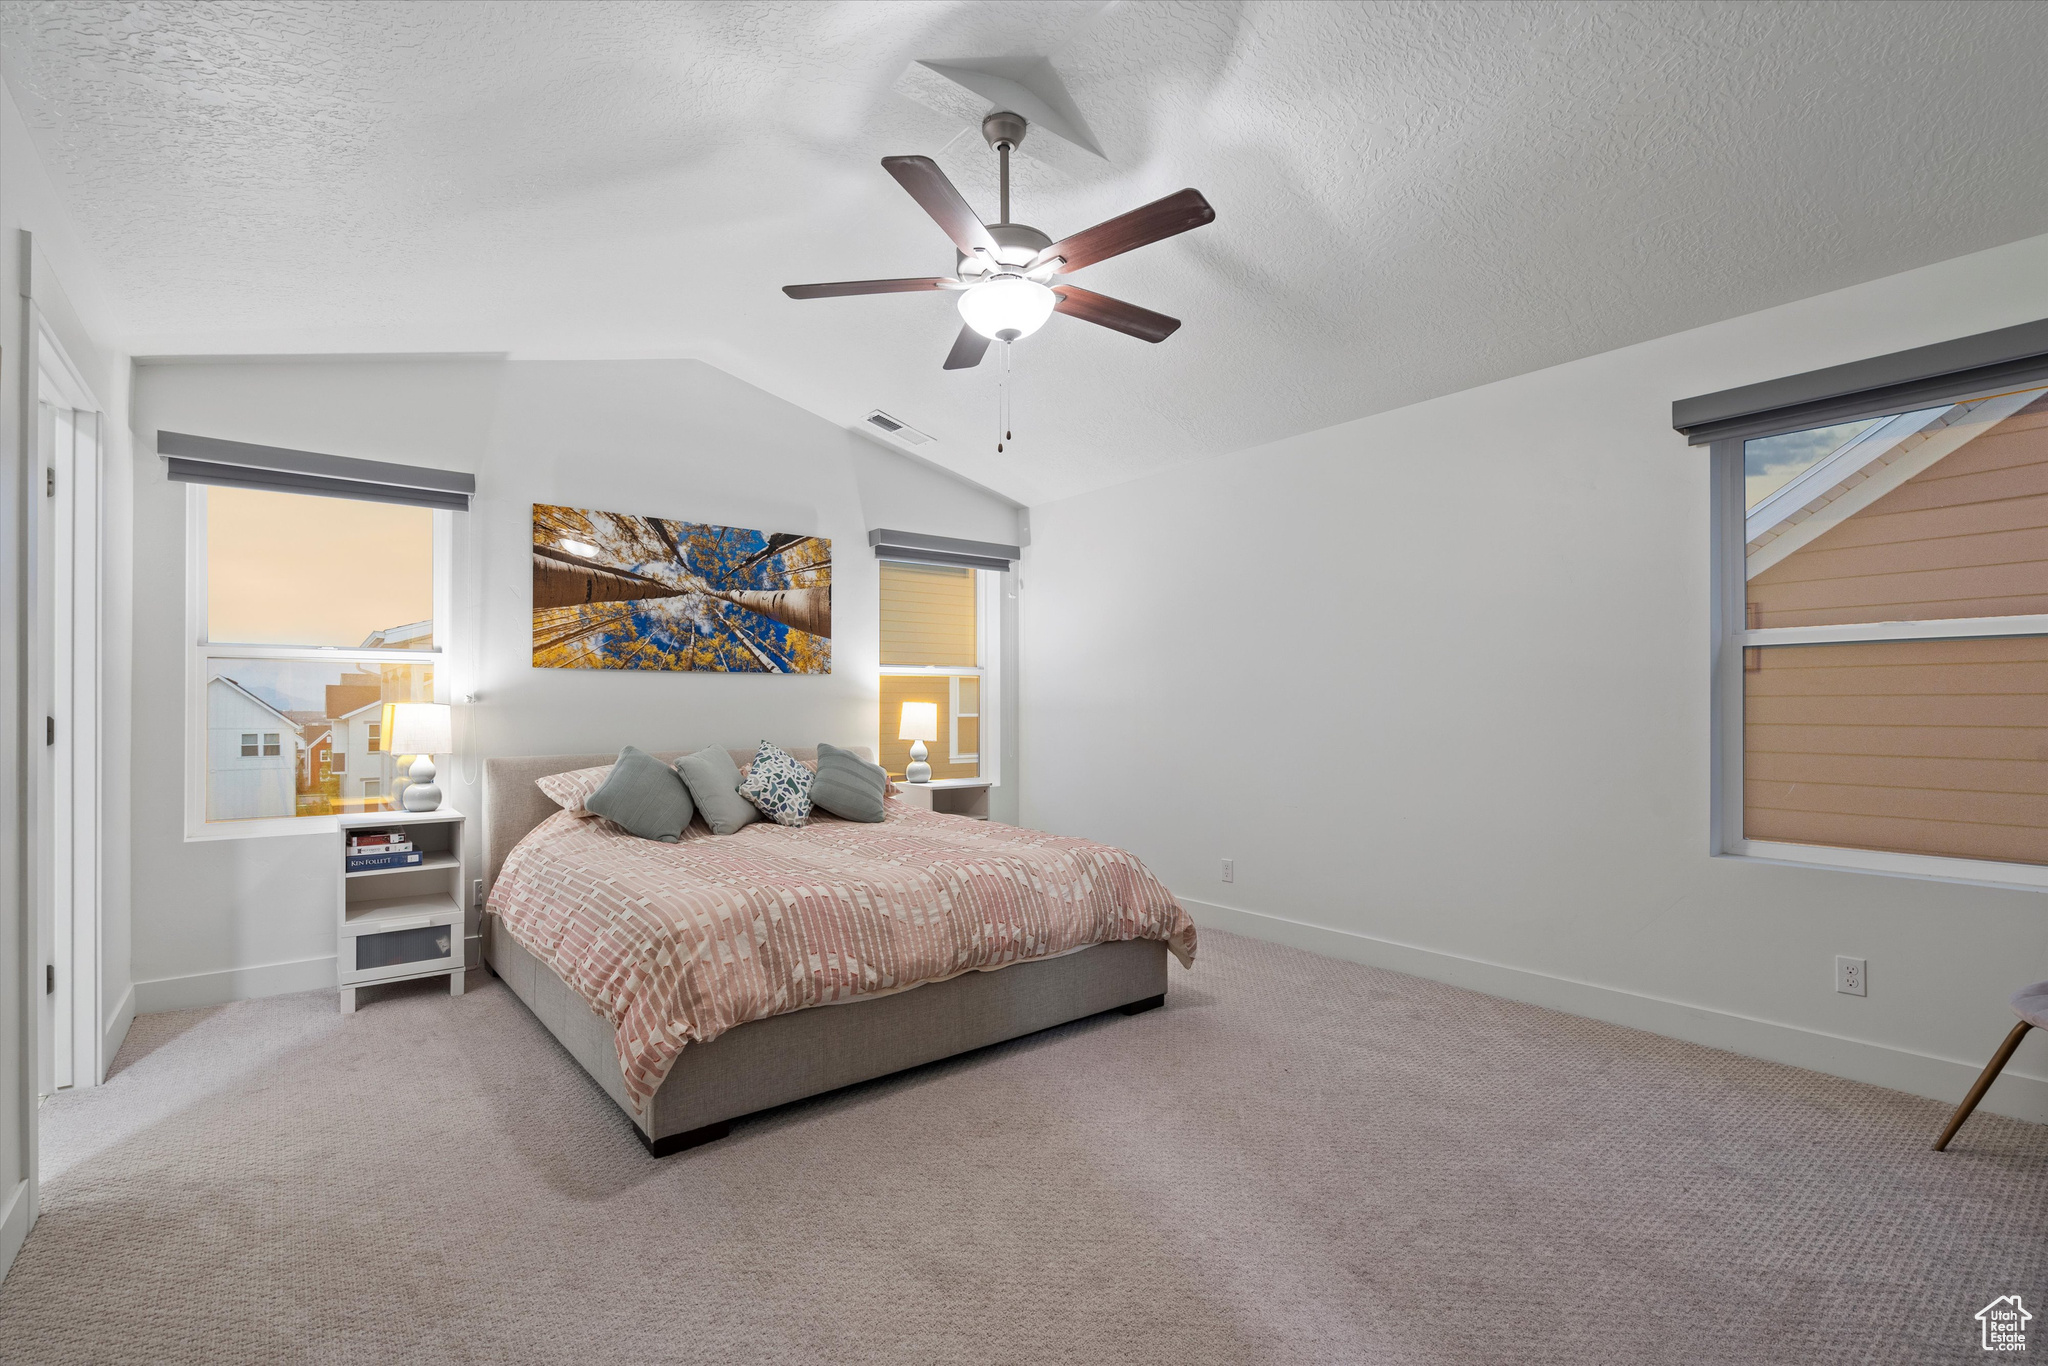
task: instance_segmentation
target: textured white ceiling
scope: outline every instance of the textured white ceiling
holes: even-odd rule
[[[0,10],[0,67],[113,290],[127,348],[139,353],[490,350],[539,355],[698,355],[841,423],[880,406],[940,438],[919,452],[1031,503],[2048,231],[2048,105],[2039,87],[2048,3],[1194,4],[1154,3],[69,3]],[[957,320],[946,296],[902,295],[797,303],[779,294],[782,283],[945,272],[951,246],[876,164],[885,153],[935,154],[982,212],[994,217],[994,159],[966,125],[894,90],[912,61],[1048,54],[1109,159],[1051,155],[1019,161],[1014,216],[1059,235],[1190,184],[1218,209],[1216,224],[1088,270],[1079,282],[1186,320],[1158,347],[1060,317],[1015,350],[1013,447],[995,455],[995,369],[940,371]]]

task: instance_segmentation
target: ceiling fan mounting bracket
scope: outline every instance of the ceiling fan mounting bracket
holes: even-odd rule
[[[992,150],[1003,150],[1006,143],[1010,151],[1022,146],[1028,127],[1028,122],[1023,116],[1012,112],[998,110],[990,113],[984,118],[981,125],[983,136]]]

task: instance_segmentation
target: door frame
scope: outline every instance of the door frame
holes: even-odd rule
[[[105,1072],[100,936],[102,916],[102,722],[104,417],[53,338],[52,349],[39,351],[39,432],[49,436],[39,454],[55,480],[49,558],[51,691],[49,713],[57,722],[51,776],[51,933],[44,962],[55,965],[47,1090],[98,1085]]]
[[[103,819],[100,775],[105,416],[102,407],[38,307],[28,301],[37,442],[31,476],[38,508],[30,590],[35,679],[30,716],[52,719],[56,737],[39,746],[36,784],[40,800],[29,814],[36,943],[35,986],[38,995],[36,1061],[39,1094],[99,1084],[105,1073],[101,951]],[[60,956],[55,939],[59,892],[67,894],[68,951]],[[46,985],[60,958],[68,964],[67,980],[53,993]],[[58,431],[68,424],[74,436],[68,451],[58,449]],[[54,1048],[67,1034],[71,1046],[60,1068]],[[60,1001],[66,1006],[68,1030],[58,1029],[55,1011]],[[70,528],[62,533],[56,523],[60,509],[70,512]],[[59,669],[59,647],[68,647],[68,667]],[[59,408],[70,412],[69,424],[56,421]],[[60,679],[69,683],[66,698],[57,696]],[[68,564],[57,564],[59,551],[68,551]]]

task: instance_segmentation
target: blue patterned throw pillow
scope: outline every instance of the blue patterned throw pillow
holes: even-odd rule
[[[776,823],[787,826],[800,826],[806,822],[812,806],[811,791],[814,775],[803,763],[768,742],[762,741],[739,789],[740,794]]]

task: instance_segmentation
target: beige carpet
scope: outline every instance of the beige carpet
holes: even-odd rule
[[[328,992],[138,1019],[110,1083],[44,1109],[44,1214],[0,1292],[0,1357],[9,1362],[972,1362],[1773,1363],[1978,1361],[1973,1311],[2007,1292],[2048,1314],[2048,1129],[1982,1115],[1946,1156],[1927,1151],[1941,1105],[1213,932],[1161,1012],[1087,1022],[745,1122],[728,1141],[662,1161],[647,1157],[616,1110],[499,983],[484,977],[465,999],[410,985],[343,1018]]]

